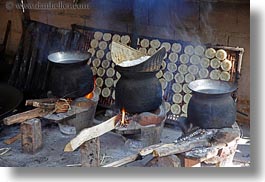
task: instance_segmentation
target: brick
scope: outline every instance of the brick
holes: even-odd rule
[[[155,158],[151,160],[151,161],[146,164],[146,167],[181,167],[181,162],[179,158],[175,155],[169,155],[171,156],[161,157]]]
[[[42,147],[42,134],[41,123],[39,119],[33,118],[35,119],[28,120],[22,123],[21,123],[20,127],[21,133],[22,151],[26,153],[34,154],[35,153]]]

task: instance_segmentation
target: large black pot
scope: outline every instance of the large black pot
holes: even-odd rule
[[[231,95],[238,87],[234,84],[229,82],[221,81],[206,79],[196,80],[190,83],[188,86],[192,91],[192,96],[189,102],[188,107],[188,121],[201,128],[218,128],[231,127],[235,123],[236,119],[236,104]]]
[[[162,89],[161,85],[159,81],[155,76],[157,72],[132,72],[124,71],[118,66],[114,67],[121,75],[121,77],[117,83],[115,90],[115,102],[116,106],[120,109],[124,108],[127,112],[132,113],[139,113],[143,112],[152,111],[156,109],[161,105],[162,101]]]
[[[0,83],[0,121],[4,118],[12,114],[12,111],[19,106],[23,99],[23,93],[14,87],[4,83]]]
[[[93,74],[91,69],[87,62],[91,56],[90,53],[82,53],[77,51],[75,52],[57,52],[49,55],[48,58],[51,63],[52,61],[52,66],[51,70],[49,83],[49,87],[53,94],[54,95],[60,97],[74,98],[81,97],[89,93],[93,90],[94,85],[93,80]]]

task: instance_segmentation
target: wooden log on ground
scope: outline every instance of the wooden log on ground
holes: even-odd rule
[[[84,167],[99,167],[100,165],[100,142],[98,137],[85,142],[80,146],[81,158],[81,166]]]
[[[42,117],[50,113],[52,111],[50,110],[46,110],[41,108],[37,108],[35,109],[20,113],[4,118],[3,121],[5,125],[10,125],[18,123],[21,123],[27,120],[32,119],[38,117]]]
[[[181,142],[175,143],[165,144],[155,149],[154,148],[153,155],[156,157],[161,157],[176,154],[186,152],[194,148],[201,147],[208,147],[212,145],[211,141],[212,137],[216,134],[217,130],[215,129],[210,129],[212,130],[207,130],[204,134],[194,137],[191,138],[186,141],[185,140]]]
[[[8,139],[3,142],[8,145],[9,145],[20,139],[21,139],[21,133],[20,133],[16,135],[15,136]]]
[[[117,161],[112,162],[112,163],[107,164],[101,167],[119,167],[126,164],[130,163],[136,160],[139,156],[138,154],[134,154],[136,155],[132,155],[124,158]]]
[[[21,138],[22,150],[23,152],[33,154],[37,152],[42,146],[42,134],[41,123],[39,119],[35,118],[34,119],[28,120],[22,123],[21,124],[20,128],[21,132]]]
[[[184,142],[181,144],[165,144],[162,146],[158,148],[153,151],[153,155],[156,157],[161,157],[176,154],[189,151],[190,150],[194,148],[199,147],[211,146],[210,142],[206,139],[201,139],[203,140],[195,141]]]
[[[100,124],[90,128],[84,129],[74,138],[65,146],[64,151],[67,152],[72,152],[85,142],[97,137],[98,137],[114,129],[118,120],[117,121],[117,116],[115,116],[110,119]]]

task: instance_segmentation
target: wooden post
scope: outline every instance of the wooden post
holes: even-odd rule
[[[37,152],[42,146],[42,134],[41,123],[39,119],[35,118],[34,119],[28,120],[20,124],[22,125],[20,126],[21,132],[21,136],[22,150],[23,152],[33,154]]]
[[[100,144],[99,137],[97,137],[85,142],[80,146],[81,158],[81,166],[84,167],[99,167],[100,165]]]

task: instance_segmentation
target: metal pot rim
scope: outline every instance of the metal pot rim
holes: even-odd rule
[[[197,93],[211,95],[217,95],[226,94],[234,92],[237,88],[237,84],[230,82],[218,80],[204,79],[201,79],[190,82],[188,85],[188,88],[194,92]]]
[[[51,62],[58,64],[71,64],[83,62],[88,60],[91,56],[91,54],[87,52],[73,51],[60,51],[48,55],[48,60]]]

